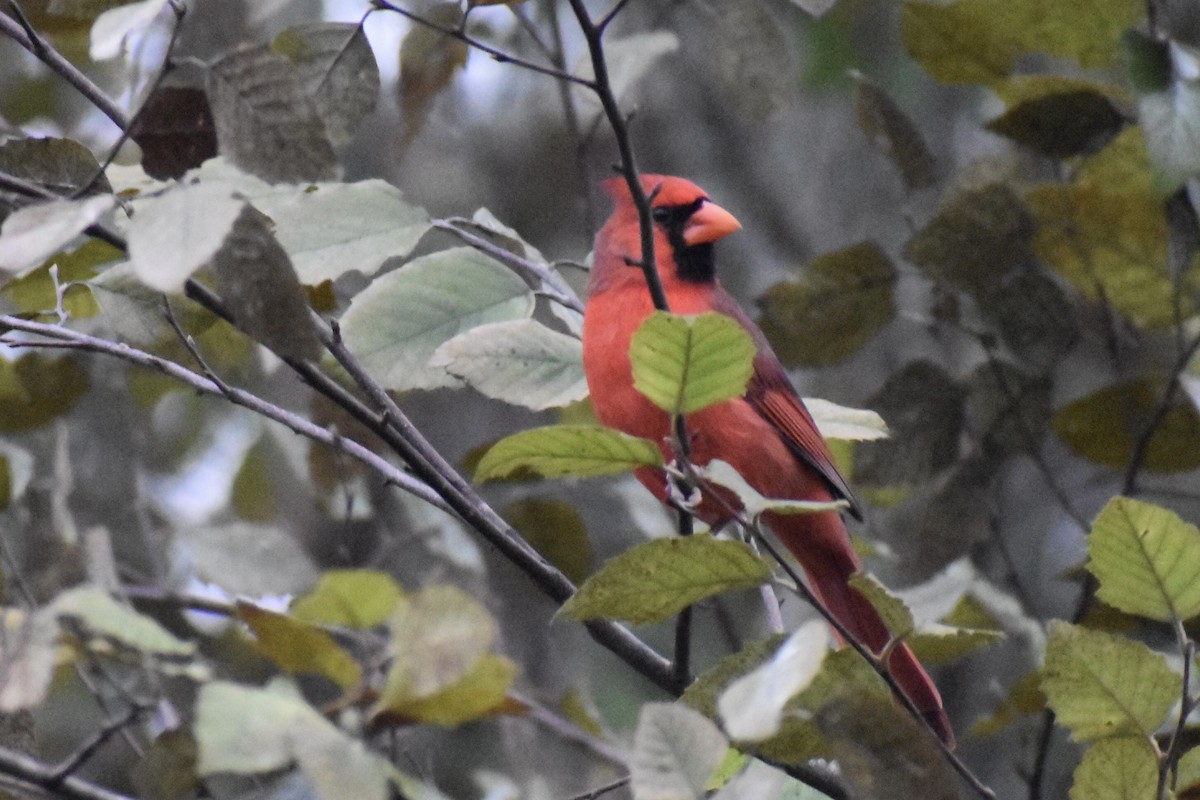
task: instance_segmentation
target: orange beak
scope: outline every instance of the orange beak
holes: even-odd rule
[[[741,225],[733,215],[718,205],[706,199],[688,219],[683,230],[683,239],[688,246],[714,242],[740,229]]]

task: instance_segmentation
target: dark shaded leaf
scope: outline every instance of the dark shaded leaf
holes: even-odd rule
[[[167,731],[157,737],[139,761],[132,769],[132,780],[140,796],[157,798],[161,800],[179,800],[192,795],[194,791],[200,788],[197,772],[197,749],[195,741],[188,732],[176,729]]]
[[[874,242],[862,242],[837,251],[821,255],[806,265],[799,280],[772,286],[758,301],[762,314],[758,322],[782,362],[788,366],[821,366],[839,362],[850,356],[892,319],[895,312],[893,298],[896,276],[894,264]]]
[[[297,69],[302,90],[312,100],[332,143],[337,147],[349,140],[361,119],[375,108],[380,85],[379,72],[373,53],[361,26],[353,23],[324,22],[295,26],[284,31],[271,42],[272,51],[287,58]]]
[[[846,692],[836,701],[824,705],[816,716],[815,722],[854,797],[866,800],[891,800],[898,797],[919,797],[925,800],[955,800],[960,796],[955,789],[956,779],[939,749],[916,721],[892,699],[862,692]]]
[[[211,268],[221,295],[231,310],[238,325],[244,332],[282,356],[302,359],[315,357],[320,347],[303,290],[286,253],[270,232],[267,218],[250,206],[245,206],[221,248],[214,257]]]
[[[860,73],[854,72],[855,84],[854,102],[860,128],[874,147],[890,159],[899,171],[906,187],[910,191],[932,185],[936,180],[936,164],[933,156],[916,126],[908,116],[883,89]]]
[[[272,183],[297,183],[336,179],[339,172],[332,147],[320,117],[301,87],[299,74],[289,61],[263,46],[251,46],[238,49],[218,59],[209,69],[207,89],[221,154],[243,170]]]
[[[1024,101],[1012,107],[985,126],[988,130],[1017,142],[1045,155],[1058,158],[1095,153],[1109,143],[1130,121],[1128,115],[1118,108],[1108,96],[1096,91],[1077,90],[1046,95]]]
[[[858,480],[882,486],[919,485],[954,462],[958,454],[959,436],[963,426],[965,390],[941,368],[928,361],[915,361],[891,376],[866,404],[883,416],[893,434],[890,439],[860,443],[856,455],[855,475]]]
[[[576,584],[580,583],[591,573],[593,556],[591,544],[583,520],[573,506],[563,501],[539,498],[528,498],[511,504],[503,509],[502,515],[541,554]]]
[[[1159,404],[1163,389],[1161,380],[1140,379],[1106,386],[1059,409],[1053,419],[1054,430],[1077,454],[1114,469],[1123,469],[1128,466],[1136,444],[1143,437]],[[1177,396],[1169,403],[1145,449],[1143,465],[1148,470],[1160,472],[1184,472],[1200,466],[1200,416],[1193,405]]]
[[[74,140],[57,138],[10,139],[0,145],[0,172],[37,184],[59,195],[71,195],[91,184],[90,194],[112,193],[112,188],[106,177],[100,173],[100,166],[94,155],[85,146]],[[0,198],[0,219],[12,207]]]
[[[985,295],[979,304],[979,308],[984,317],[997,328],[1004,343],[1023,361],[1028,363],[1036,370],[1050,369],[1074,345],[1079,335],[1074,309],[1060,285],[1041,271],[1023,270],[1007,276]]]
[[[0,431],[12,433],[24,432],[41,427],[69,411],[88,389],[90,382],[85,369],[73,358],[49,358],[35,353],[26,355],[15,361],[0,358]]]
[[[130,136],[143,150],[142,166],[148,175],[161,180],[180,177],[188,170],[217,155],[217,135],[207,96],[204,91],[191,87],[162,86],[148,98],[138,113],[130,130]]]
[[[965,192],[946,200],[938,214],[907,242],[904,254],[932,279],[972,293],[982,293],[998,282],[1010,270],[1027,259],[1036,225],[1033,216],[1015,192],[1003,184],[992,184],[982,188]]]
[[[1038,451],[1049,426],[1052,413],[1049,378],[1031,375],[1014,365],[1003,361],[989,360],[978,367],[967,380],[968,399],[967,404],[973,430],[977,432],[985,453],[998,456],[1019,453],[1034,453]]]

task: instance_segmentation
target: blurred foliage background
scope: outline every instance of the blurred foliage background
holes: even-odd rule
[[[1082,617],[1128,632],[1136,623],[1093,600],[1081,570],[1089,521],[1113,494],[1138,495],[1197,519],[1200,421],[1195,409],[1196,213],[1192,202],[1200,124],[1195,108],[1197,15],[1186,3],[1060,3],[1042,15],[1037,2],[842,0],[815,18],[809,4],[778,0],[629,2],[609,30],[609,49],[640,170],[690,177],[743,222],[744,230],[720,244],[720,278],[765,328],[803,394],[879,411],[894,431],[888,443],[838,446],[849,476],[870,506],[860,540],[874,571],[897,588],[924,583],[965,558],[979,577],[959,621],[1006,631],[1005,643],[944,665],[937,678],[961,737],[960,754],[1001,796],[1038,796],[1026,783],[1032,772],[1047,796],[1063,796],[1078,752],[1059,729],[1044,768],[1042,702],[1028,677],[1041,661],[1045,619]],[[18,580],[29,598],[45,601],[104,565],[124,583],[198,592],[208,583],[249,595],[305,593],[327,568],[364,567],[390,572],[407,589],[453,582],[480,599],[500,624],[498,649],[521,665],[520,690],[550,707],[568,698],[619,739],[628,736],[642,701],[659,696],[554,610],[514,569],[452,519],[246,413],[148,374],[94,358],[35,374],[46,418],[21,418],[28,396],[0,411],[16,500],[4,512],[6,600]],[[484,53],[379,9],[363,23],[382,76],[378,102],[336,151],[346,181],[382,177],[434,218],[467,216],[484,207],[547,257],[582,295],[591,237],[608,212],[596,183],[613,172],[612,132],[589,93]],[[447,731],[421,725],[398,734],[405,767],[454,796],[483,796],[507,779],[531,796],[570,797],[606,774],[575,747],[520,718],[494,718]],[[488,486],[485,496],[576,579],[638,541],[672,531],[671,519],[627,479]],[[245,42],[265,43],[296,23],[362,20],[365,3],[207,0],[188,5],[165,86],[203,86],[204,64]],[[12,41],[0,36],[0,117],[7,135],[73,137],[102,157],[120,134],[91,104]],[[127,57],[92,63],[87,41],[97,14],[118,2],[22,2],[28,22],[128,109],[139,107],[168,45],[167,13],[127,42]],[[461,388],[404,392],[399,402],[438,449],[456,464],[470,463],[484,444],[537,423],[588,417],[585,406],[533,413]],[[584,45],[566,6],[547,0],[472,8],[464,31],[520,59],[586,72]],[[353,431],[350,421],[263,359],[228,326],[213,325],[199,338],[215,368],[267,397]],[[70,751],[100,713],[82,672],[38,708],[35,729],[49,761]],[[753,593],[699,607],[698,669],[767,632]],[[54,307],[48,276],[43,269],[4,288],[8,311]],[[128,792],[130,753],[113,744],[90,769]],[[423,0],[402,7],[451,28],[463,18],[459,4]],[[367,282],[347,273],[331,287],[338,308]],[[422,239],[417,256],[457,243],[436,229]],[[263,656],[244,653],[243,676],[269,675]],[[83,253],[75,276],[86,280],[106,256]],[[668,650],[670,628],[638,631]],[[1137,628],[1153,644],[1168,640],[1165,627]],[[139,162],[137,145],[124,145],[117,166]],[[790,599],[783,607],[792,622],[808,612]],[[8,361],[0,386],[21,384]]]

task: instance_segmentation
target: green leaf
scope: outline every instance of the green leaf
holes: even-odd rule
[[[230,491],[230,506],[239,518],[248,522],[267,523],[276,518],[279,512],[276,489],[271,477],[269,449],[270,440],[264,436],[248,450],[234,478]]]
[[[906,243],[904,253],[932,279],[975,294],[981,294],[993,286],[1004,275],[1027,259],[1036,224],[1029,210],[1019,196],[1005,184],[995,183],[978,189],[962,192],[946,200],[937,214]]]
[[[689,414],[744,393],[753,371],[754,344],[748,333],[732,318],[716,312],[709,312],[692,317],[655,312],[642,323],[632,336],[630,353],[635,389],[671,415]]]
[[[763,313],[758,322],[782,362],[789,366],[822,366],[840,362],[855,353],[894,317],[895,266],[875,242],[864,241],[836,251],[820,255],[804,266],[797,280],[773,285],[757,302]]]
[[[128,251],[134,272],[145,285],[160,292],[178,292],[193,273],[210,262],[222,248],[246,205],[245,200],[235,196],[224,186],[198,183],[189,185],[182,184],[160,195],[140,201],[128,231]]]
[[[1042,688],[1060,723],[1069,728],[1077,741],[1124,736],[1149,736],[1157,729],[1180,696],[1182,678],[1170,668],[1163,656],[1134,641],[1052,620],[1047,643]]]
[[[264,609],[247,602],[238,602],[238,617],[249,626],[254,635],[257,648],[274,661],[282,670],[294,674],[307,674],[324,676],[344,690],[349,690],[362,682],[362,670],[357,661],[334,641],[330,634],[310,623]]]
[[[97,195],[79,200],[62,200],[33,204],[19,209],[8,215],[0,226],[0,271],[19,277],[34,269],[75,240],[85,229],[101,220],[114,207],[115,199],[112,195]]]
[[[1088,568],[1098,581],[1097,598],[1122,611],[1160,621],[1185,621],[1200,613],[1200,530],[1165,508],[1124,497],[1116,497],[1109,502],[1094,521],[1088,541],[1089,557]]]
[[[1098,67],[1114,63],[1120,54],[1120,36],[1127,29],[1135,26],[1145,15],[1145,6],[1134,0],[1063,0],[1050,4],[1037,0],[1009,0],[1001,9],[990,0],[959,0],[951,3],[905,2],[902,13],[901,36],[908,51],[937,80],[948,83],[990,83],[1005,77],[1020,54],[1038,52],[1075,59],[1083,67]]]
[[[370,276],[378,272],[388,258],[407,257],[430,227],[427,212],[405,200],[400,190],[379,178],[352,183],[319,183],[297,187],[279,187],[247,195],[256,208],[269,216],[275,224],[275,236],[290,256],[301,283],[315,287],[327,280],[335,280],[352,270]],[[416,260],[405,269],[416,265]]]
[[[560,407],[582,399],[589,394],[582,364],[582,344],[578,338],[560,333],[532,319],[521,319],[481,325],[459,335],[441,345],[430,360],[430,366],[443,368],[489,397],[536,410]]]
[[[732,739],[740,741],[760,741],[779,734],[785,706],[793,697],[808,687],[819,671],[829,650],[829,634],[824,620],[810,620],[791,634],[768,661],[728,684],[720,694],[716,704],[724,729]]]
[[[1194,796],[1196,791],[1200,789],[1200,748],[1193,747],[1182,755],[1178,762],[1175,789],[1179,798],[1189,798]]]
[[[346,344],[383,385],[394,391],[459,385],[460,381],[441,369],[427,364],[438,347],[458,334],[485,323],[530,317],[535,301],[524,281],[492,259],[470,248],[453,248],[417,258],[400,269],[381,276],[354,298],[340,322]]]
[[[593,552],[583,519],[572,505],[563,501],[537,498],[527,498],[506,506],[501,515],[541,554],[575,583],[582,582],[592,571]]]
[[[663,621],[700,600],[721,593],[755,587],[770,579],[771,567],[742,542],[713,539],[708,533],[688,537],[673,537],[654,540],[640,544],[611,560],[583,584],[558,612],[580,621],[598,618],[625,620],[637,625]]]
[[[1090,181],[1067,185],[1052,184],[1034,187],[1025,197],[1039,224],[1033,239],[1034,252],[1085,297],[1103,300],[1137,324],[1154,330],[1175,325],[1177,305],[1185,316],[1193,312],[1195,305],[1185,293],[1181,295],[1166,269],[1168,238],[1163,202],[1146,191],[1118,191],[1115,186]]]
[[[641,709],[634,738],[630,782],[634,797],[647,800],[697,800],[706,796],[705,788],[710,778],[723,761],[728,745],[720,730],[701,714],[680,703],[647,703]]]
[[[504,478],[523,471],[530,471],[544,477],[578,476],[585,477],[622,473],[642,466],[660,467],[663,463],[661,452],[653,442],[628,435],[612,429],[585,425],[555,425],[523,431],[504,438],[491,447],[479,461],[475,476],[478,481]]]
[[[11,433],[27,432],[41,427],[68,412],[84,394],[90,386],[88,374],[78,362],[71,358],[48,358],[36,352],[22,357],[15,361],[0,358],[0,431]]]
[[[292,684],[278,678],[262,690],[222,681],[201,685],[196,702],[194,730],[199,755],[197,769],[201,776],[223,773],[250,775],[284,769],[296,763],[314,788],[318,800],[337,800],[348,797],[364,800],[387,800],[394,774],[390,764],[359,741],[346,735],[306,703]]]
[[[89,633],[109,639],[138,652],[177,657],[191,656],[195,651],[195,644],[179,639],[153,620],[117,602],[106,592],[93,586],[82,586],[60,594],[48,608],[54,617],[72,619]]]
[[[1142,379],[1107,386],[1072,402],[1057,411],[1053,419],[1054,432],[1079,455],[1114,469],[1124,469],[1129,463],[1138,439],[1145,434],[1146,426],[1156,417],[1162,389],[1160,380]],[[1172,399],[1157,424],[1144,453],[1143,468],[1157,472],[1186,472],[1200,466],[1200,417],[1192,404],[1182,399]]]
[[[1074,774],[1069,796],[1073,800],[1155,800],[1158,777],[1158,761],[1155,753],[1145,738],[1122,737],[1102,740],[1088,748]]]
[[[72,319],[90,318],[98,314],[99,308],[91,291],[78,284],[95,276],[97,267],[123,260],[123,254],[110,244],[94,239],[90,239],[79,247],[69,252],[57,253],[53,259],[22,278],[8,282],[4,287],[3,292],[21,312],[45,312],[54,310],[57,302],[55,282],[51,275],[51,267],[56,268],[59,287],[74,283],[63,296],[63,308]]]
[[[368,629],[384,623],[392,614],[404,596],[403,590],[389,574],[372,570],[329,570],[322,573],[316,585],[310,593],[294,601],[290,609],[292,615],[298,619],[320,625],[339,625],[356,629]]]

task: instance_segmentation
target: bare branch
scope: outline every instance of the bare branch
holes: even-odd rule
[[[118,104],[60,53],[28,24],[22,24],[17,20],[26,20],[16,0],[10,0],[9,6],[14,16],[0,14],[0,31],[35,56],[64,79],[107,117],[123,132],[129,129],[129,118]]]
[[[505,52],[467,34],[458,28],[441,25],[405,9],[386,0],[374,0],[374,5],[378,8],[395,12],[415,23],[462,42],[472,48],[485,53],[500,63],[505,63],[563,81],[592,88],[592,82],[556,68],[535,63]]]
[[[59,777],[57,768],[32,757],[6,747],[0,746],[0,772],[16,777],[28,783],[43,789],[53,796],[67,800],[135,800],[135,798],[112,791],[76,776]]]

